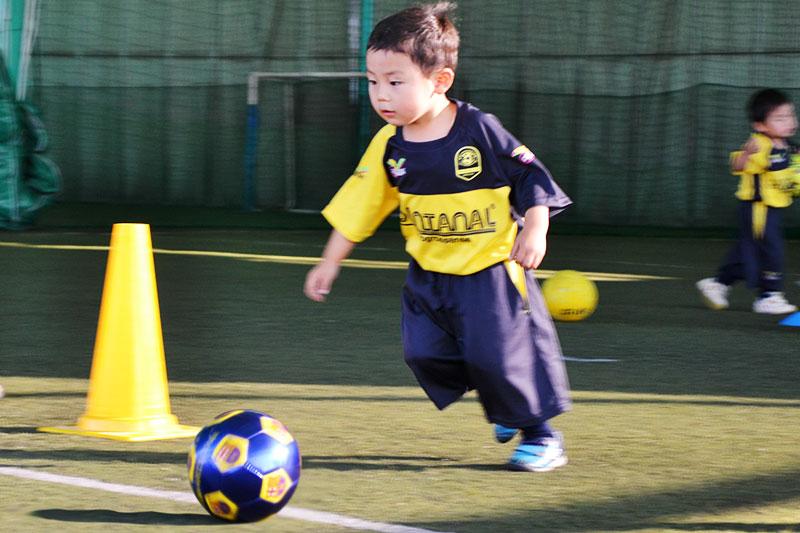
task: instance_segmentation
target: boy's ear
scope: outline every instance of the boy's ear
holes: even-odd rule
[[[762,133],[766,130],[766,128],[763,122],[752,122],[751,125],[752,129],[757,132]]]
[[[434,92],[440,94],[446,93],[451,87],[454,81],[455,74],[454,70],[448,67],[445,67],[436,72],[434,76]]]

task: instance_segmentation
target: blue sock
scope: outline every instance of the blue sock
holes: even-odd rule
[[[539,424],[521,428],[522,434],[522,441],[525,442],[532,441],[544,438],[555,437],[552,427],[545,421]]]

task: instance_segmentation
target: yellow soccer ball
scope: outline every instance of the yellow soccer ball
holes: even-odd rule
[[[579,272],[572,270],[557,271],[553,276],[544,281],[541,289],[549,311],[553,319],[561,321],[580,321],[590,316],[596,309],[599,297],[597,288],[594,282]]]

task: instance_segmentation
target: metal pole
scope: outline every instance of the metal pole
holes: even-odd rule
[[[260,114],[258,104],[258,77],[251,73],[248,77],[247,110],[245,144],[243,192],[243,209],[247,211],[251,211],[255,210],[256,199],[255,182],[255,174],[258,144],[259,138],[259,130]]]
[[[17,100],[22,101],[26,99],[28,86],[29,72],[35,37],[38,27],[38,13],[39,7],[36,0],[26,0],[24,7],[24,21],[21,34],[20,43],[20,54],[16,83],[16,94]]]
[[[363,153],[366,149],[370,140],[370,118],[372,111],[368,93],[368,83],[366,79],[362,79],[359,83],[359,124],[358,131],[359,153]],[[361,7],[360,53],[360,71],[366,74],[366,50],[373,23],[373,19],[374,7],[373,0],[362,0]]]
[[[296,182],[296,142],[295,119],[295,83],[290,83],[286,85],[284,99],[284,126],[285,124],[284,135],[286,144],[284,156],[285,196],[285,207],[288,211],[296,206],[297,197]]]
[[[243,187],[243,208],[248,211],[255,211],[255,184],[254,173],[255,173],[258,142],[259,136],[259,111],[258,106],[247,106],[247,120],[245,146],[245,173]]]
[[[14,88],[16,88],[19,74],[23,33],[26,8],[26,4],[25,0],[8,0],[6,15],[6,19],[9,23],[6,28],[9,37],[6,41],[6,48],[4,52],[8,72]]]

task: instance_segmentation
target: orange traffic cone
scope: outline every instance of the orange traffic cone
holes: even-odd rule
[[[171,414],[163,343],[149,225],[124,223],[113,226],[90,377],[86,411],[78,420],[76,427],[40,427],[41,432],[66,433],[128,441],[142,441],[195,436],[199,428],[180,425],[176,417]]]

